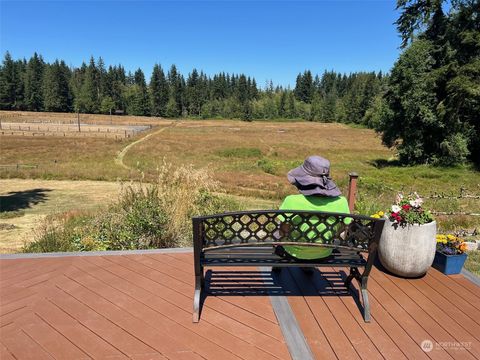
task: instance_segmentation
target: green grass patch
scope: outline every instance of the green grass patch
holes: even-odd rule
[[[236,148],[228,148],[217,151],[217,155],[222,157],[229,158],[257,158],[262,156],[262,153],[260,149],[256,148],[243,148],[240,147]]]
[[[276,163],[275,162],[271,160],[266,158],[261,158],[263,159],[258,160],[256,164],[260,169],[266,173],[274,175],[276,175],[278,171],[278,167]]]

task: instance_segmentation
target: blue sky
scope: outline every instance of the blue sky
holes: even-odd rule
[[[106,64],[123,64],[127,70],[143,69],[148,79],[154,63],[160,63],[167,69],[174,62],[185,76],[192,68],[203,69],[208,75],[222,71],[240,73],[255,76],[259,85],[264,85],[266,80],[272,79],[275,84],[294,85],[296,75],[307,68],[318,74],[331,69],[342,72],[379,70],[388,71],[398,56],[400,41],[393,24],[398,15],[395,9],[395,1],[276,1],[178,1],[174,2],[160,1],[8,1],[0,0],[0,48],[3,55],[8,49],[14,58],[30,57],[35,51],[43,55],[46,61],[64,59],[69,65],[78,66],[92,55],[96,58],[102,56]]]

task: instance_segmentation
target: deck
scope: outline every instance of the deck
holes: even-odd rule
[[[282,359],[299,358],[300,351],[306,351],[313,359],[480,359],[480,287],[461,275],[447,277],[432,269],[422,279],[406,280],[397,278],[374,269],[369,280],[372,320],[368,325],[364,323],[359,309],[360,303],[355,292],[347,293],[343,287],[341,269],[323,269],[323,276],[318,272],[309,278],[298,269],[283,269],[279,275],[262,268],[220,269],[208,272],[206,277],[210,295],[205,298],[200,323],[192,324],[193,262],[192,253],[152,253],[143,254],[39,257],[0,260],[0,355],[1,359],[214,359]],[[302,344],[293,344],[288,334],[292,327],[300,331],[305,348],[298,349]],[[283,309],[279,309],[278,300],[285,300]]]

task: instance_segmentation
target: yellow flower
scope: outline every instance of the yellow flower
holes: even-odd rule
[[[447,237],[448,240],[452,241],[456,240],[456,237],[454,235],[450,234],[448,234]]]
[[[384,212],[383,211],[379,211],[378,214],[381,218],[382,217],[384,216]]]

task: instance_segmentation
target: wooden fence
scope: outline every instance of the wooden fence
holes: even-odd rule
[[[0,135],[5,136],[14,136],[37,137],[85,137],[96,138],[123,139],[129,138],[136,134],[135,132],[125,131],[121,133],[115,132],[104,132],[84,131],[80,132],[68,131],[58,131],[60,132],[52,131],[31,131],[11,130],[13,131],[5,130],[1,130]]]

